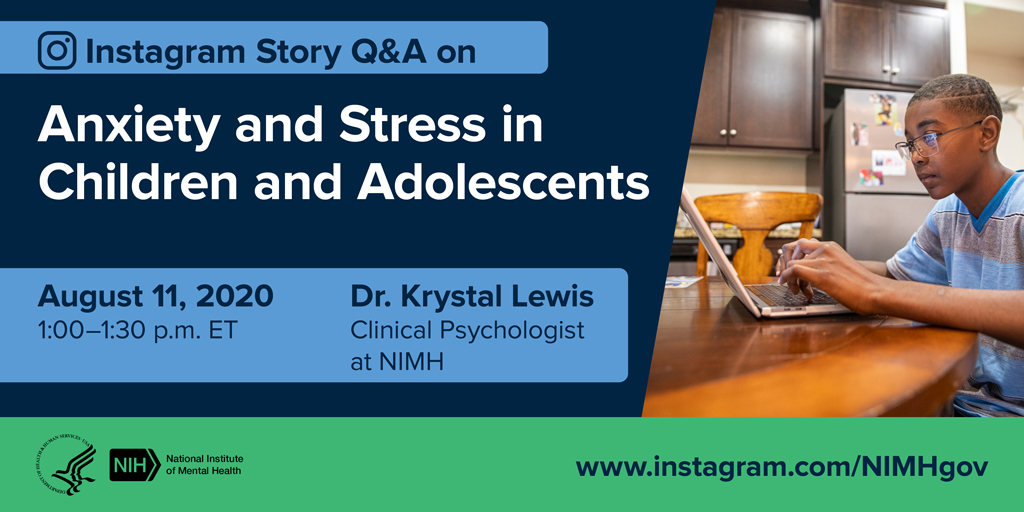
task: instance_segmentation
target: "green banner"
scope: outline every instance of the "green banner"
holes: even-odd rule
[[[635,509],[651,505],[729,509],[739,507],[847,510],[972,506],[983,500],[985,507],[1000,502],[1024,475],[1024,447],[1010,441],[1020,428],[1015,421],[989,420],[980,437],[977,421],[969,431],[964,422],[950,419],[698,419],[378,418],[0,418],[0,510],[267,510],[444,509],[467,510],[512,509]]]

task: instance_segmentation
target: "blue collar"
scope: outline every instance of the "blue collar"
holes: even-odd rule
[[[993,213],[1002,202],[1011,187],[1016,180],[1024,171],[1019,170],[1012,174],[1009,178],[1003,185],[997,193],[991,200],[978,218],[976,218],[971,214],[972,224],[976,232],[980,233]]]

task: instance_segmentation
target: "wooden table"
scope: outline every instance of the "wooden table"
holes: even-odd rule
[[[898,318],[839,315],[779,320],[756,320],[743,306],[720,277],[710,277],[683,289],[666,289],[664,297],[643,412],[643,416],[931,416],[940,411],[969,375],[977,356],[976,333],[919,325]],[[744,280],[746,284],[773,282],[772,278]]]

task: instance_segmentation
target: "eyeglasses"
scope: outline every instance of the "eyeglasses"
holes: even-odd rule
[[[915,150],[923,157],[928,157],[937,154],[939,150],[938,141],[939,136],[976,125],[981,124],[983,120],[977,122],[952,129],[943,132],[929,133],[916,138],[908,142],[900,142],[895,145],[903,159],[907,161],[912,161]]]

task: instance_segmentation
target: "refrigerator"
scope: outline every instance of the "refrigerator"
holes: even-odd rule
[[[896,142],[906,142],[902,123],[912,93],[857,89],[846,89],[826,126],[825,140],[824,177],[825,206],[822,220],[824,236],[839,243],[855,258],[861,260],[886,261],[904,246],[925,220],[934,203],[916,176],[912,163],[903,160],[895,148]]]

